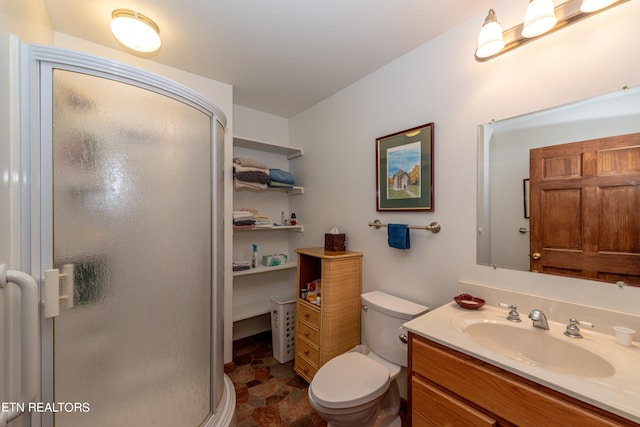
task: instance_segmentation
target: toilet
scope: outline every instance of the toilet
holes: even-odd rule
[[[407,332],[402,326],[405,322],[428,311],[427,307],[378,291],[361,294],[361,338],[362,344],[330,360],[317,371],[308,389],[309,402],[319,415],[328,422],[328,427],[350,426],[379,427],[400,427],[400,393],[397,379],[407,366]]]

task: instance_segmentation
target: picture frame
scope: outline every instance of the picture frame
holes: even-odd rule
[[[388,135],[376,139],[376,211],[434,211],[433,158],[434,136],[434,123],[432,122]]]
[[[526,178],[527,179],[523,179],[523,191],[524,211],[524,218],[526,219],[530,218],[530,179]]]

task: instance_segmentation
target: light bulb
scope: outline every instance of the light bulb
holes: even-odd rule
[[[612,4],[618,0],[583,0],[582,4],[580,8],[582,12],[589,13],[597,11],[606,7]]]
[[[531,0],[527,8],[525,15],[524,24],[522,32],[522,36],[528,38],[535,37],[548,31],[556,25],[557,21],[552,0]]]
[[[500,25],[497,21],[496,15],[493,9],[491,9],[488,14],[482,27],[478,37],[478,41],[476,55],[479,58],[487,58],[497,53],[504,48],[505,44],[503,38],[502,30]]]

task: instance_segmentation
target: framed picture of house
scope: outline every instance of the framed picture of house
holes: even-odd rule
[[[433,196],[434,192],[433,181],[433,165],[434,123],[423,125],[382,137],[376,139],[376,185],[377,211],[434,211]]]

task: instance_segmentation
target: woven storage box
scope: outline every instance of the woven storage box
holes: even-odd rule
[[[325,233],[325,240],[324,249],[327,251],[331,251],[338,252],[345,251],[345,241],[346,237],[344,233],[335,234]]]
[[[282,364],[294,359],[295,353],[295,321],[296,309],[295,304],[296,300],[296,296],[276,296],[271,298],[271,320],[272,336],[273,356],[278,362]]]

